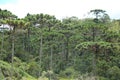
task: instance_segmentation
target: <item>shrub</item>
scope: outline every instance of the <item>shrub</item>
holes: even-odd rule
[[[118,66],[113,66],[112,68],[108,69],[107,73],[108,75],[109,80],[119,80],[120,78],[120,68],[116,67]]]

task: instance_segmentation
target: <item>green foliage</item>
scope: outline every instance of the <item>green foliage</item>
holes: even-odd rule
[[[79,19],[78,18],[73,16],[73,17],[64,18],[63,20],[57,20],[54,16],[46,14],[41,13],[39,14],[27,14],[26,18],[20,19],[19,19],[13,14],[9,11],[0,9],[0,25],[8,25],[10,30],[6,30],[0,29],[0,78],[6,79],[4,78],[8,78],[10,80],[11,76],[13,80],[36,80],[37,77],[38,79],[39,80],[76,80],[74,79],[83,80],[94,80],[95,78],[99,78],[99,80],[118,80],[120,75],[119,71],[120,65],[120,20],[110,20],[109,15],[104,12],[106,11],[99,9],[89,11],[96,17],[91,18]]]
[[[31,75],[35,77],[39,77],[39,71],[41,71],[41,70],[38,63],[34,62],[31,62],[27,65],[29,65],[28,68],[27,72]]]
[[[119,80],[120,78],[120,68],[116,66],[112,66],[114,67],[109,68],[107,72],[108,76],[110,80]]]
[[[9,63],[8,63],[0,60],[0,65],[1,73],[0,71],[1,77],[2,79],[2,77],[7,79],[12,77],[12,79],[15,78],[15,80],[21,80],[19,79],[24,80],[23,78],[34,79],[36,78],[34,78],[24,71],[23,70],[16,67],[15,66],[13,70],[11,66]],[[13,75],[14,76],[11,75],[12,73]],[[12,70],[12,71],[11,72],[11,70]]]
[[[60,76],[60,77],[73,78],[76,76],[76,71],[73,69],[75,68],[69,67],[67,68],[65,69],[67,70],[61,71]]]
[[[56,77],[58,76],[52,71],[48,70],[49,71],[44,71],[43,70],[42,75],[43,76],[39,77],[44,79],[45,78],[51,80],[51,79],[54,80],[60,80]]]
[[[79,74],[77,79],[80,80],[99,80],[99,78],[91,75],[92,74],[86,73],[85,74],[81,75],[83,74]]]

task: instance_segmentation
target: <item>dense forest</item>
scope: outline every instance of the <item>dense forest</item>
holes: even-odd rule
[[[0,9],[0,64],[0,80],[119,80],[120,78],[120,20],[118,19],[110,19],[109,15],[105,11],[100,9],[90,10],[90,14],[88,14],[93,16],[82,19],[80,19],[76,17],[67,17],[61,20],[58,20],[55,16],[47,14],[39,13],[41,14],[32,14],[28,13],[24,18],[19,18],[11,12],[7,10]]]

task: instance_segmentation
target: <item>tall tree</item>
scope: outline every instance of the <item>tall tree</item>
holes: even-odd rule
[[[11,18],[16,18],[18,16],[16,16],[9,11],[8,10],[4,10],[0,9],[0,18],[2,22],[2,26],[3,26],[1,30],[2,30],[2,39],[1,52],[1,56],[3,54],[4,44],[4,35],[5,27],[4,27],[6,23],[6,21],[4,20]]]
[[[15,48],[15,37],[16,29],[22,27],[23,26],[23,22],[21,20],[13,19],[9,19],[8,18],[7,23],[10,27],[12,27],[11,35],[12,39],[12,50],[11,59],[12,69],[11,73],[12,71],[11,76],[11,80],[13,77],[14,66],[14,62]]]
[[[100,53],[99,49],[101,48],[99,47],[104,45],[102,44],[106,45],[106,47],[110,46],[112,44],[105,41],[104,40],[102,37],[102,35],[105,35],[106,33],[107,28],[108,30],[108,25],[107,25],[102,21],[101,20],[104,16],[105,15],[106,15],[105,11],[100,9],[94,9],[96,10],[91,10],[90,13],[93,13],[95,17],[96,18],[90,19],[92,18],[88,19],[87,18],[84,22],[83,20],[83,28],[84,26],[83,31],[85,31],[81,33],[85,36],[84,37],[85,41],[81,43],[80,42],[79,49],[81,45],[81,49],[83,46],[83,49],[87,49],[87,47],[89,51],[90,49],[90,53],[94,53],[92,54],[93,56],[92,64],[93,68],[93,73],[96,78],[97,74],[97,64],[98,54]]]

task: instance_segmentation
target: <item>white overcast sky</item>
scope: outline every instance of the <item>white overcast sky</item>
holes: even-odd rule
[[[6,9],[10,11],[16,15],[20,18],[21,18],[25,17],[27,13],[36,14],[42,13],[47,14],[54,15],[59,19],[61,19],[67,17],[75,16],[79,18],[87,17],[86,16],[87,14],[90,10],[95,9],[101,9],[105,10],[112,19],[114,18],[115,19],[120,19],[120,10],[119,6],[120,4],[120,0],[0,0],[0,8],[2,9]]]

